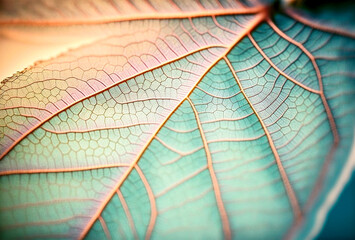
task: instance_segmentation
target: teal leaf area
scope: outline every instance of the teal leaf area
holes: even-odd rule
[[[70,238],[105,239],[260,239],[306,238],[319,221],[317,217],[328,195],[338,185],[338,180],[350,158],[354,138],[355,116],[355,39],[353,33],[345,34],[325,28],[321,28],[282,12],[268,14],[257,12],[219,15],[217,11],[210,15],[184,18],[132,20],[132,33],[117,35],[113,33],[128,26],[125,21],[107,24],[106,37],[35,65],[4,80],[0,86],[0,229],[1,239],[66,239]]]

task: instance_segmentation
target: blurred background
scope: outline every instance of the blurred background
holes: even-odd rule
[[[351,179],[345,187],[335,204],[328,214],[327,218],[324,224],[322,229],[317,238],[318,239],[355,239],[355,171],[353,171]]]

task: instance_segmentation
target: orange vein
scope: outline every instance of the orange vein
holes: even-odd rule
[[[32,127],[12,143],[0,156],[0,160],[14,147],[22,140],[27,136],[46,122],[53,118],[62,112],[68,109],[74,105],[85,100],[104,92],[109,89],[116,86],[128,81],[136,77],[146,73],[162,67],[171,63],[187,57],[194,54],[202,51],[205,50],[217,47],[221,47],[225,48],[225,46],[219,45],[209,45],[211,46],[206,46],[187,53],[182,55],[181,56],[165,62],[153,67],[135,74],[120,81],[112,84],[98,91],[88,95],[69,104],[65,107],[61,109],[44,119],[39,121],[37,124]]]
[[[140,123],[137,123],[129,125],[114,126],[97,128],[87,129],[78,129],[62,130],[56,131],[58,130],[53,130],[48,128],[42,127],[41,128],[46,131],[55,134],[59,134],[78,133],[85,133],[97,131],[107,130],[111,130],[118,129],[127,128],[145,125],[156,125],[159,123],[151,122],[144,122]]]
[[[215,16],[249,14],[253,14],[261,12],[266,8],[262,6],[257,6],[259,7],[247,8],[234,9],[214,10],[204,11],[177,13],[156,13],[146,14],[142,13],[135,15],[123,16],[115,18],[103,19],[91,19],[81,20],[61,21],[27,20],[18,19],[4,20],[0,20],[0,25],[22,25],[45,26],[59,26],[82,25],[92,25],[112,23],[119,22],[127,21],[144,20],[152,20],[175,19],[182,19],[204,17]]]
[[[157,212],[155,200],[154,195],[152,191],[148,182],[143,173],[137,164],[136,163],[135,168],[141,179],[147,191],[148,196],[150,201],[151,209],[151,216],[150,221],[148,226],[146,235],[146,239],[150,239],[153,229],[154,228],[157,216]]]
[[[41,207],[50,205],[66,203],[79,202],[83,203],[86,202],[94,201],[95,202],[99,202],[99,200],[90,198],[67,198],[65,199],[54,199],[50,200],[33,202],[29,202],[21,204],[17,204],[10,206],[4,207],[0,207],[0,211],[19,210],[17,209],[23,208],[36,207],[41,206]]]
[[[271,19],[267,19],[267,23],[270,25],[273,30],[283,38],[298,47],[308,56],[312,63],[315,69],[319,84],[320,89],[320,93],[321,99],[325,109],[328,119],[329,124],[333,135],[333,143],[331,148],[327,156],[324,164],[321,171],[320,175],[317,180],[307,204],[308,208],[313,201],[315,197],[318,195],[320,188],[324,180],[325,174],[327,171],[330,162],[333,158],[334,153],[339,143],[339,135],[333,114],[329,106],[326,98],[324,92],[322,77],[320,70],[314,56],[308,50],[304,45],[297,41],[291,38],[281,30],[273,23]],[[292,228],[290,229],[285,238],[290,238],[298,226],[297,224]]]
[[[157,199],[164,195],[178,186],[182,185],[183,184],[189,180],[195,177],[204,171],[208,168],[207,166],[203,166],[203,167],[195,171],[189,175],[181,179],[177,182],[164,189],[155,195]]]
[[[248,35],[248,36],[254,46],[268,63],[277,71],[283,76],[291,81],[297,85],[313,93],[320,94],[320,91],[313,89],[299,82],[290,76],[286,74],[278,68],[264,52],[256,42],[249,32]]]
[[[119,189],[117,190],[117,194],[119,198],[123,208],[126,216],[128,220],[130,227],[135,239],[138,239],[138,236],[135,228],[134,223],[132,216],[130,212],[127,204],[124,197]]]
[[[105,233],[105,234],[108,239],[111,239],[111,236],[108,229],[106,224],[104,220],[100,215],[99,218],[98,218]]]
[[[109,168],[125,167],[129,167],[131,165],[127,164],[106,164],[108,165],[103,165],[87,167],[82,167],[64,168],[44,169],[28,169],[10,170],[0,171],[0,176],[6,175],[19,174],[26,174],[45,173],[49,173],[64,172],[68,172],[83,171],[100,169]]]
[[[267,19],[268,24],[272,27],[272,29],[282,37],[285,39],[298,47],[308,56],[312,63],[315,69],[319,84],[320,90],[320,94],[324,107],[326,111],[331,129],[333,134],[334,140],[334,145],[337,145],[339,141],[339,135],[334,118],[324,93],[323,83],[321,73],[314,56],[300,43],[291,38],[283,32],[269,19]]]
[[[84,238],[96,220],[117,190],[122,184],[126,179],[140,159],[146,150],[157,134],[169,119],[171,116],[181,105],[192,92],[199,83],[212,68],[231,51],[234,46],[238,43],[250,32],[261,22],[266,18],[266,12],[262,12],[256,16],[251,22],[249,27],[243,30],[233,43],[226,49],[225,53],[214,61],[205,71],[200,78],[194,85],[188,93],[186,97],[174,108],[164,120],[146,143],[129,168],[115,186],[111,192],[107,195],[102,204],[97,210],[85,227],[80,236],[80,240]]]
[[[317,193],[318,186],[323,182],[324,173],[333,157],[334,152],[340,140],[339,135],[335,121],[334,117],[328,103],[324,93],[324,89],[323,85],[322,76],[319,68],[317,64],[314,56],[300,43],[291,38],[283,32],[269,19],[267,19],[268,24],[272,27],[275,32],[285,39],[298,47],[308,56],[312,63],[315,69],[319,84],[320,89],[320,93],[321,99],[325,109],[329,122],[330,127],[333,135],[334,141],[333,139],[333,144],[328,155],[322,171],[321,170],[321,175],[318,179],[315,185],[315,189],[312,193],[311,199],[313,199]]]
[[[181,103],[177,105],[161,124],[157,130],[152,134],[152,136],[149,141],[146,142],[141,151],[136,158],[131,164],[129,168],[125,173],[119,180],[117,184],[113,187],[113,191],[112,191],[107,195],[102,204],[97,210],[82,232],[79,238],[82,239],[84,238],[98,217],[104,209],[114,194],[128,177],[129,175],[135,167],[139,160],[154,138],[171,116],[182,103],[181,101]]]
[[[280,30],[269,18],[267,21],[268,23],[273,29],[276,32],[282,37],[293,44],[300,48],[310,59],[315,69],[319,84],[320,90],[320,95],[327,114],[332,132],[333,132],[334,140],[337,143],[339,140],[339,136],[335,122],[333,115],[325,97],[324,92],[322,78],[319,68],[315,60],[315,57],[300,43],[291,38]]]
[[[351,32],[349,32],[345,30],[340,28],[330,27],[330,26],[325,24],[323,25],[320,24],[314,21],[307,19],[299,14],[293,10],[287,8],[285,11],[288,15],[297,21],[309,27],[323,31],[337,34],[352,38],[355,38],[355,34]]]
[[[76,216],[67,217],[56,220],[46,220],[36,221],[37,219],[34,221],[29,222],[11,223],[8,222],[9,225],[6,226],[6,230],[13,229],[17,229],[25,227],[36,226],[41,226],[56,225],[60,223],[68,224],[68,221],[77,219],[78,218],[85,218],[88,216],[78,215],[74,215]],[[2,229],[3,231],[3,228]]]
[[[302,217],[302,212],[299,203],[292,186],[291,185],[278,153],[274,144],[271,136],[267,128],[256,110],[253,106],[246,94],[241,84],[239,79],[234,71],[234,70],[228,58],[226,57],[223,59],[225,60],[237,83],[242,92],[244,97],[247,101],[253,111],[258,119],[264,130],[268,140],[270,146],[276,161],[282,180],[284,185],[293,210],[294,216],[297,223]]]
[[[220,213],[224,234],[225,239],[231,239],[231,232],[230,225],[227,213],[226,212],[222,198],[221,193],[216,175],[214,171],[213,166],[211,155],[205,135],[199,118],[198,113],[195,107],[190,98],[187,98],[187,100],[190,104],[195,116],[196,120],[200,133],[202,139],[206,154],[208,167],[210,173],[214,191],[218,208]]]

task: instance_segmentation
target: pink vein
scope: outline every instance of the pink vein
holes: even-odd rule
[[[261,134],[262,135],[246,138],[229,138],[219,139],[211,140],[207,143],[225,142],[239,142],[254,141],[261,138],[265,136],[265,133]]]
[[[157,216],[157,211],[156,207],[155,198],[150,186],[148,182],[140,168],[139,168],[137,164],[136,163],[135,168],[141,179],[147,191],[148,196],[150,201],[151,209],[151,214],[150,221],[148,226],[146,235],[146,239],[150,239],[153,229],[154,228]]]
[[[182,184],[198,175],[202,172],[209,168],[207,166],[203,166],[203,167],[197,170],[191,174],[187,176],[175,183],[171,185],[165,189],[155,195],[156,197],[157,198],[158,198],[166,194],[173,189]]]
[[[100,215],[99,218],[98,218],[105,233],[105,234],[108,239],[111,239],[111,236],[108,229],[106,224],[104,220]]]
[[[95,202],[99,202],[99,200],[90,198],[69,198],[65,199],[56,199],[44,201],[40,201],[27,203],[14,205],[6,207],[0,207],[1,212],[2,211],[5,211],[14,210],[22,208],[36,207],[41,206],[41,207],[51,205],[52,208],[53,206],[53,204],[59,204],[75,202],[82,202],[84,205],[84,202],[94,201]]]
[[[125,213],[129,223],[130,227],[135,239],[138,239],[138,236],[135,228],[133,219],[123,195],[122,194],[120,190],[117,190],[117,194],[119,198]]]
[[[167,144],[161,139],[159,137],[155,136],[155,139],[160,143],[166,148],[173,152],[174,152],[180,155],[181,156],[186,156],[194,153],[195,152],[196,152],[201,149],[203,148],[201,147],[199,147],[189,151],[190,152],[182,152],[176,149],[175,149]]]

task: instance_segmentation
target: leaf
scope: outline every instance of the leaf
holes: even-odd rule
[[[316,217],[331,190],[338,186],[337,181],[348,161],[353,140],[355,87],[353,70],[355,43],[353,31],[313,22],[303,9],[249,2],[185,1],[160,2],[120,1],[81,2],[61,1],[54,5],[38,2],[16,6],[9,2],[5,2],[0,19],[2,36],[15,37],[40,35],[45,39],[55,39],[59,31],[65,40],[91,36],[90,42],[40,62],[2,81],[0,91],[0,179],[1,183],[0,208],[0,226],[3,238],[146,238],[236,238],[245,239],[254,238],[277,239],[285,237],[305,238],[319,221]]]

